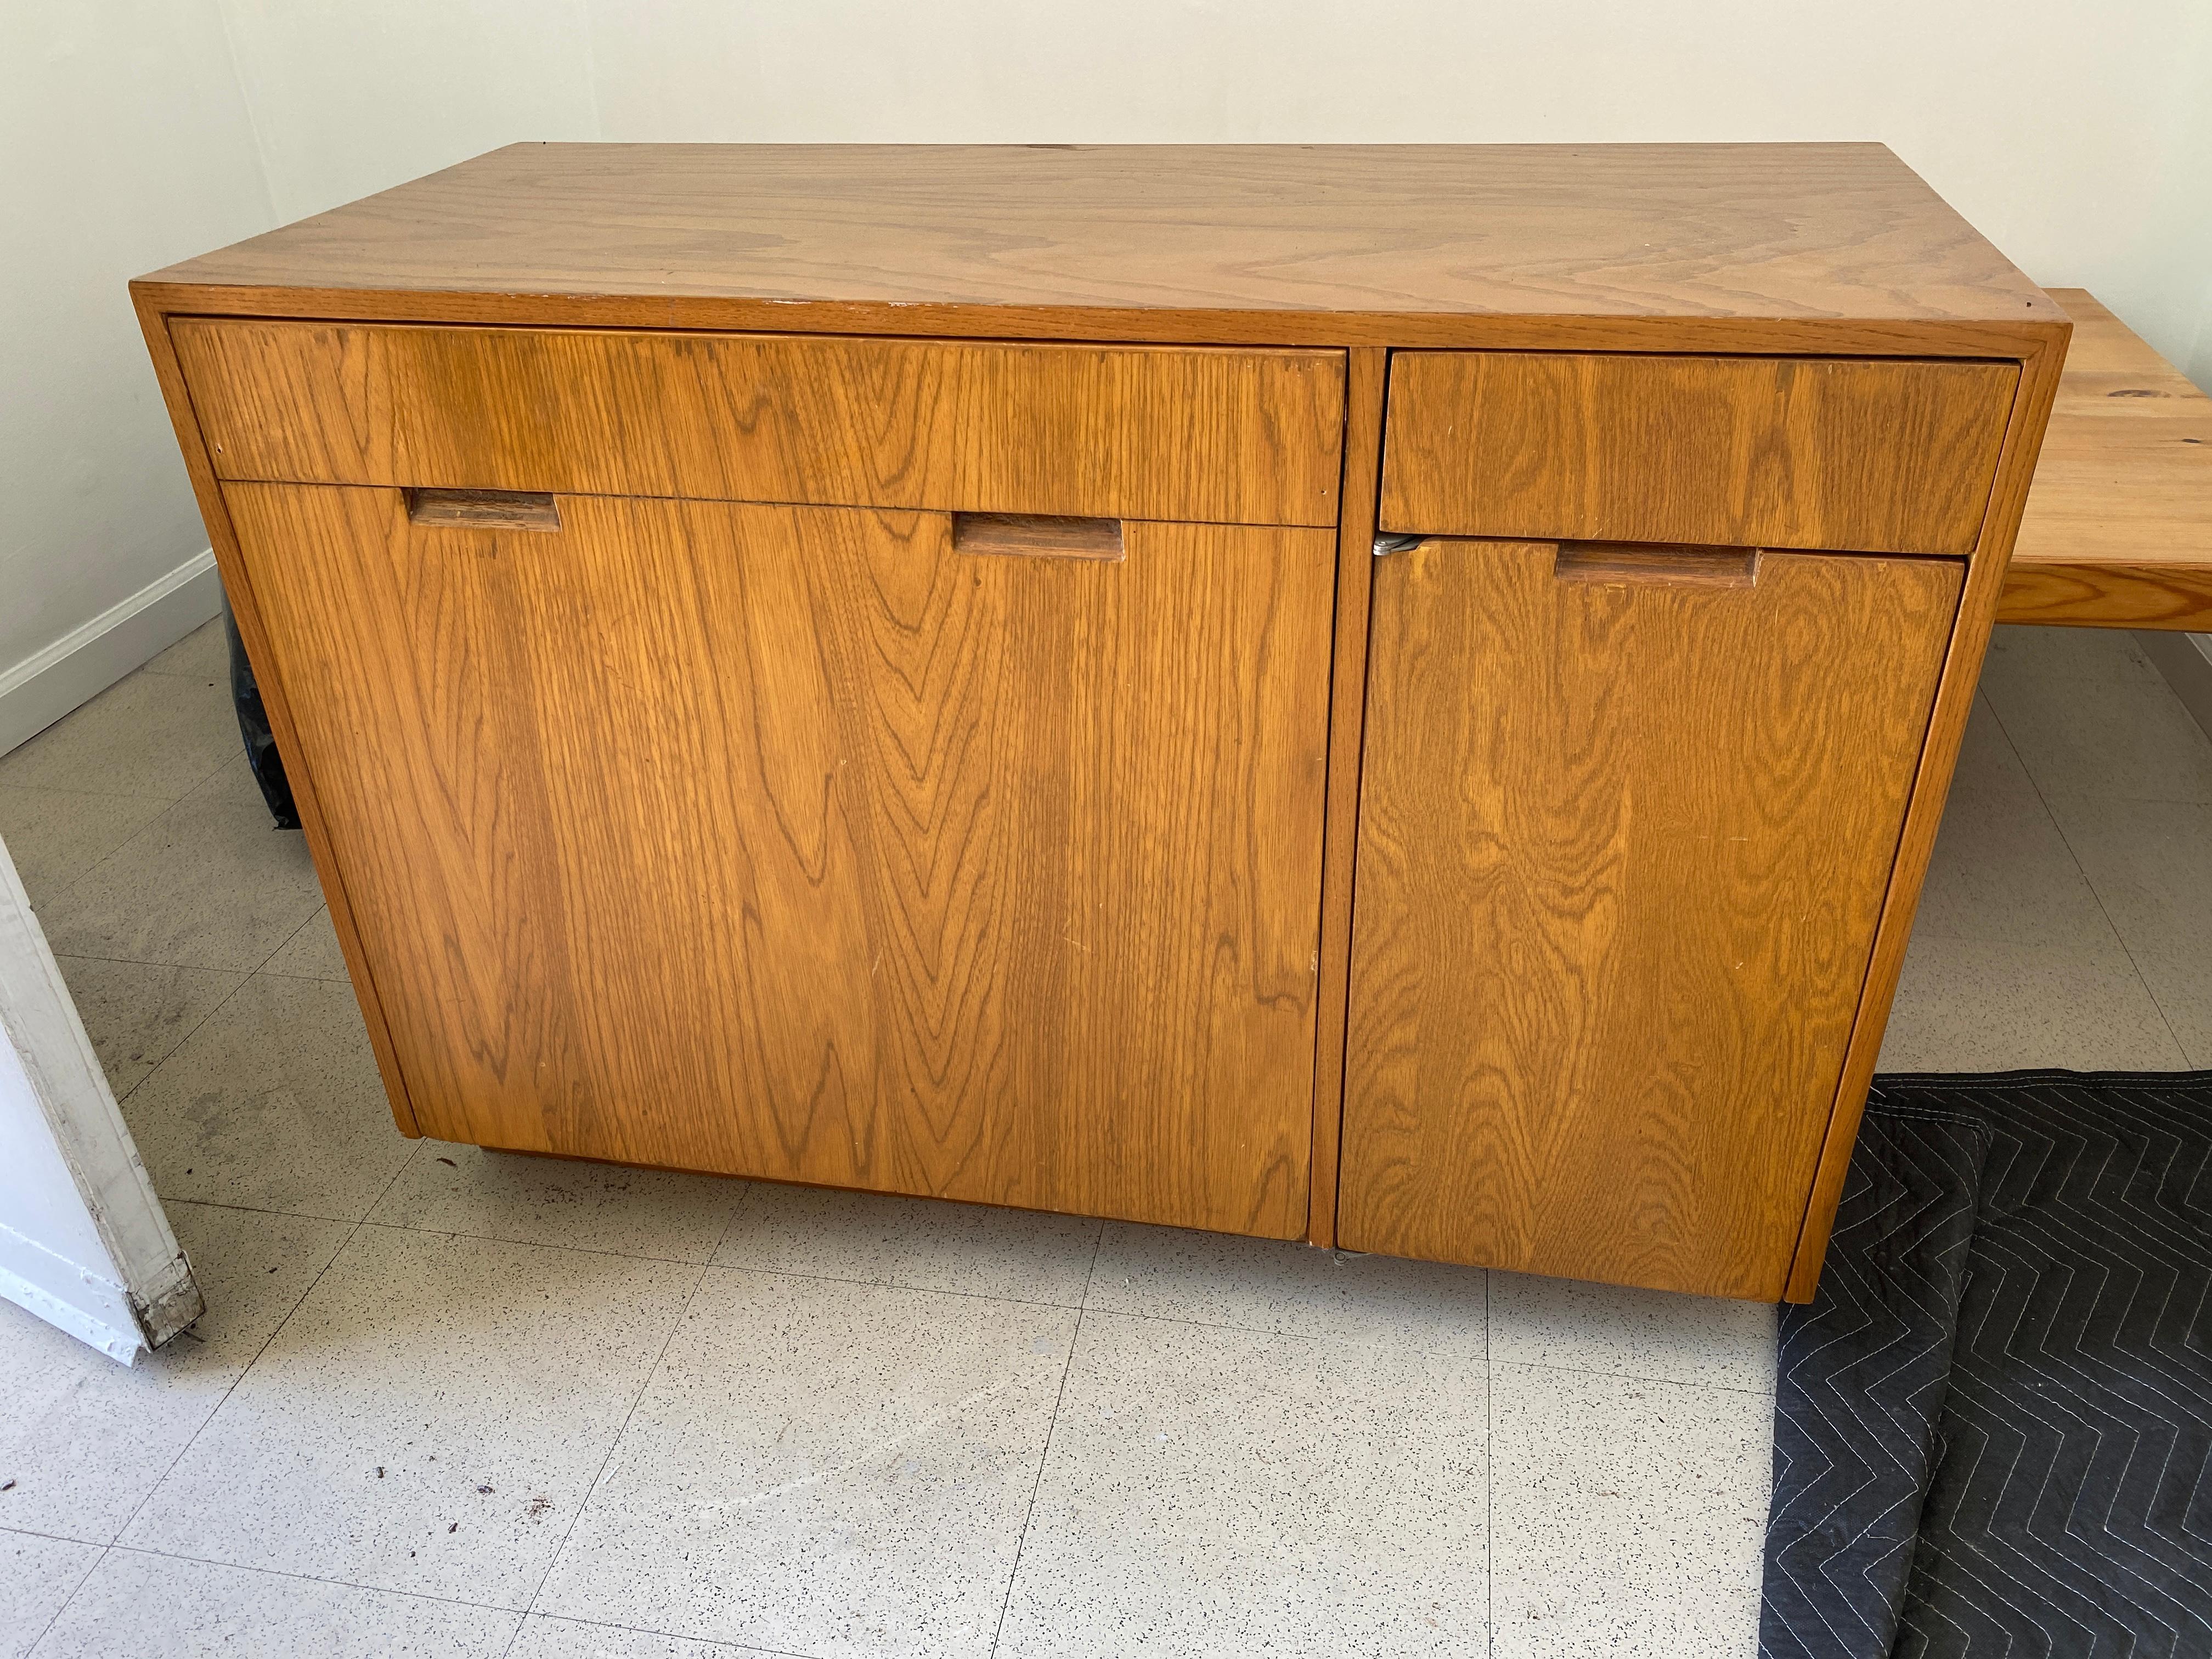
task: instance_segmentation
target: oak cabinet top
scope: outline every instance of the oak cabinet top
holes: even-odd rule
[[[1087,147],[519,143],[155,274],[139,286],[158,309],[907,332],[1449,343],[1501,319],[1580,320],[1627,342],[1638,319],[1683,325],[1778,326],[1778,349],[1817,341],[1819,329],[1864,325],[1866,350],[1991,326],[2027,336],[2065,327],[2058,308],[1884,146],[1871,144]]]

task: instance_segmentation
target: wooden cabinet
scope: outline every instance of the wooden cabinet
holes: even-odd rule
[[[1375,571],[1338,1237],[1352,1249],[1773,1300],[1782,1294],[1856,1016],[1965,571],[1961,561],[1435,538],[1380,560]]]
[[[2066,339],[2064,317],[1885,150],[1869,146],[929,148],[520,145],[140,281],[135,298],[401,1128],[482,1145],[1127,1218],[1737,1296],[1810,1296]]]

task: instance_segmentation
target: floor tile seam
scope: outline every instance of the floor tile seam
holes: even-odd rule
[[[150,659],[131,672],[165,679],[198,680],[212,688],[223,678],[223,672],[219,670],[212,679],[204,671],[186,671],[158,666],[158,656],[155,659]],[[185,641],[181,639],[174,643],[182,644]]]
[[[2096,794],[2097,798],[2124,803],[2154,805],[2212,805],[2212,796],[2201,792],[2184,796],[2145,793],[2110,789],[2082,793]],[[2116,685],[2124,684],[2135,690],[2162,694],[2152,701],[2179,701],[2161,680],[2156,686],[2133,683],[2107,682]],[[1994,695],[1987,697],[1991,714],[2006,732],[2008,743],[2013,743]],[[2027,766],[2024,756],[2021,756],[2023,769],[2040,796],[2044,791],[2033,769]],[[2199,730],[2185,707],[2180,711],[2193,730]],[[2014,754],[2019,757],[2018,745],[2014,744]]]
[[[223,1390],[191,1433],[152,1484],[115,1534],[114,1543],[119,1546],[124,1536],[153,1501],[176,1468],[226,1405],[228,1400],[282,1334],[359,1234],[364,1223],[355,1219],[319,1271]],[[395,1182],[409,1160],[404,1158],[392,1179]],[[368,1207],[372,1210],[385,1194],[381,1192]],[[388,1193],[392,1182],[388,1182],[385,1192]]]
[[[131,1098],[177,1057],[191,1038],[244,990],[253,976],[252,971],[244,971],[234,983],[179,1037],[166,1054],[116,1098],[118,1106]],[[179,966],[182,965],[135,963],[122,965],[147,966]],[[240,971],[202,969],[195,971]]]
[[[54,897],[64,898],[126,854],[145,836],[150,836],[169,814],[212,783],[234,765],[246,764],[246,750],[241,743],[236,754],[226,754],[222,762],[198,779],[180,796],[165,796],[161,794],[135,794],[123,797],[130,801],[161,801],[161,809],[124,838],[115,849],[97,858]],[[145,967],[198,967],[194,963],[149,963]],[[270,820],[270,834],[284,834],[272,817]],[[239,973],[239,969],[215,969],[216,973]],[[82,956],[82,951],[73,951],[73,956]]]
[[[0,788],[21,790],[46,793],[82,795],[106,800],[160,803],[165,809],[176,805],[202,787],[214,773],[200,777],[177,795],[161,792],[85,787],[80,786],[11,781],[0,771]],[[142,825],[125,840],[135,838],[148,825]],[[0,762],[4,762],[6,756],[0,756]]]
[[[70,1607],[82,1593],[94,1574],[116,1547],[112,1543],[94,1547],[96,1553],[71,1587],[70,1592],[57,1606],[24,1651],[27,1659],[34,1655]]]
[[[158,801],[171,805],[183,798],[130,791],[46,783],[10,782],[0,775],[0,792],[13,790],[33,793],[82,796],[100,800],[120,802],[147,802]]]
[[[358,1223],[363,1228],[512,1245],[524,1249],[542,1249],[692,1268],[711,1267],[716,1264],[694,1257],[656,1255],[645,1253],[514,1237],[509,1236],[379,1219],[373,1212]]]
[[[118,1542],[106,1547],[108,1553],[127,1553],[251,1574],[260,1574],[296,1582],[402,1597],[449,1606],[511,1615],[520,1621],[526,1616],[526,1609],[419,1589],[397,1589],[387,1584],[368,1583],[355,1579],[186,1553],[181,1551]]]
[[[136,829],[112,849],[95,860],[54,893],[54,902],[67,896],[158,827],[169,814],[243,757],[242,749],[239,756],[231,757],[176,795],[133,793],[118,796],[105,791],[51,791],[54,793],[76,793],[94,794],[110,799],[161,802],[162,810]],[[188,966],[195,964],[151,963],[141,965]],[[18,785],[27,789],[48,786]]]
[[[138,957],[108,956],[80,950],[53,950],[58,962],[79,961],[112,965],[172,969],[196,972],[237,975],[242,978],[251,977],[258,969],[212,967],[202,963],[169,961]]]
[[[97,1539],[81,1537],[68,1534],[47,1531],[42,1528],[10,1523],[0,1523],[0,1537],[13,1535],[76,1545],[98,1551],[108,1547],[107,1544]]]
[[[1992,702],[1991,714],[2008,744],[2012,745],[2043,808],[2126,959],[2137,983],[2152,1006],[2175,1049],[2187,1063],[2190,1051],[2183,1045],[2161,1001],[2149,983],[2126,936],[2112,915],[2094,878],[2090,875],[2065,827],[2051,806],[2050,797],[2021,755],[2006,724]]]
[[[258,974],[267,972],[269,962],[272,961],[311,927],[315,920],[327,909],[327,901],[321,893],[319,874],[318,871],[317,905],[297,927],[274,947],[250,973]],[[317,976],[279,974],[272,976],[298,979],[310,979]]]
[[[1079,1342],[1085,1310],[1078,1309],[1043,1443],[1040,1449],[1036,1475],[1018,1533],[1016,1548],[988,1653],[991,1659],[997,1659],[1003,1638],[1005,1623],[1018,1581],[1020,1565],[1036,1500],[1049,1461],[1050,1451],[1064,1401],[1066,1388]],[[1097,1252],[1094,1247],[1093,1267]]]
[[[698,1264],[693,1282],[675,1316],[672,1319],[652,1362],[645,1367],[640,1382],[582,1493],[523,1610],[525,1623],[537,1607],[580,1521],[594,1498],[643,1399],[664,1366],[676,1336],[681,1332],[711,1269],[712,1262]]]
[[[358,1226],[365,1221],[366,1217],[325,1214],[319,1212],[279,1208],[265,1206],[191,1197],[177,1194],[160,1194],[156,1196],[165,1204],[189,1205],[246,1213],[328,1222],[348,1226]]]
[[[1079,1303],[1057,1302],[980,1291],[951,1290],[938,1286],[906,1284],[887,1279],[858,1278],[711,1260],[702,1265],[712,1270],[754,1273],[821,1283],[848,1285],[1001,1304],[1018,1307],[1043,1307],[1079,1313],[1084,1310]]]
[[[1621,1382],[1729,1394],[1771,1402],[1777,1391],[1771,1386],[1751,1386],[1686,1379],[1642,1371],[1610,1370],[1533,1359],[1500,1359],[1492,1358],[1489,1368],[1493,1376],[1500,1367],[1563,1373]]]
[[[58,962],[78,961],[113,965],[171,969],[193,972],[229,974],[248,978],[258,969],[252,969],[208,967],[201,963],[167,961],[143,957],[103,955],[80,950],[56,950],[52,951]]]
[[[1361,1352],[1414,1352],[1440,1358],[1452,1357],[1449,1348],[1427,1346],[1410,1346],[1387,1339],[1370,1340],[1320,1333],[1165,1315],[1091,1304],[1079,1310],[1085,1313],[1176,1325],[1194,1329],[1227,1331]],[[1483,1354],[1475,1361],[1479,1364],[1486,1362],[1488,1343],[1486,1331]]]
[[[228,1398],[285,1328],[359,1231],[361,1223],[355,1222],[308,1285],[304,1288],[246,1362],[240,1369],[146,1492],[117,1532],[112,1543],[119,1547],[124,1535],[137,1521],[228,1401]],[[188,1340],[186,1333],[180,1332],[177,1340]]]
[[[719,1638],[692,1636],[653,1626],[627,1624],[621,1621],[570,1613],[552,1613],[532,1610],[524,1613],[513,1641],[518,1641],[532,1618],[558,1623],[577,1624],[597,1629],[616,1631],[693,1644],[712,1650],[726,1649],[733,1654],[769,1656],[773,1659],[823,1659],[822,1655],[740,1642],[726,1642]]]

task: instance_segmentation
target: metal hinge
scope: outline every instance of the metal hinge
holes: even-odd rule
[[[1411,550],[1429,538],[1424,534],[1388,534],[1377,536],[1373,541],[1372,555],[1377,558]]]

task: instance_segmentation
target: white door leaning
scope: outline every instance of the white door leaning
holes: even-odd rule
[[[4,844],[0,842],[0,1295],[127,1364],[189,1325],[204,1310],[200,1292],[160,1205]]]

